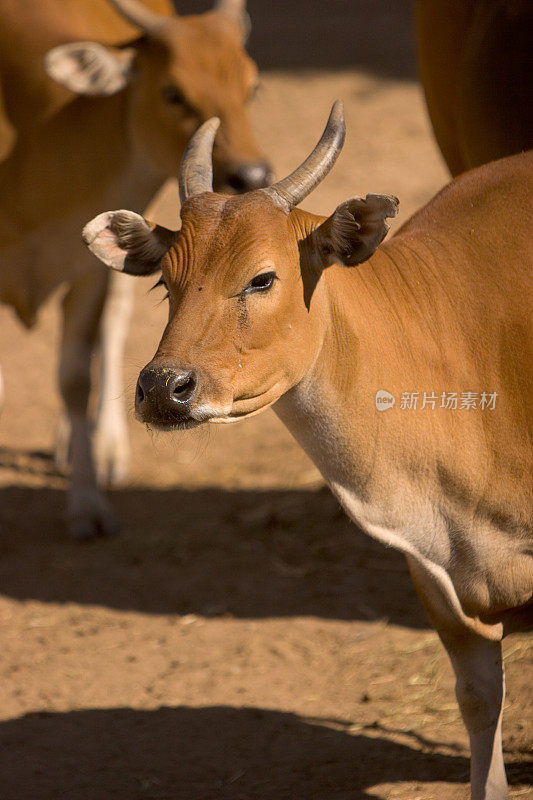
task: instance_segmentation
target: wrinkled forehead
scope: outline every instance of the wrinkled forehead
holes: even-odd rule
[[[213,193],[204,193],[187,201],[181,209],[182,227],[174,244],[163,263],[163,270],[172,282],[200,279],[210,275],[215,275],[222,280],[229,274],[233,276],[239,271],[244,273],[277,260],[287,254],[290,245],[286,214],[276,206],[263,191],[255,191],[244,195],[232,197]]]

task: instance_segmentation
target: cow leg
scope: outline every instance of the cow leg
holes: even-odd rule
[[[118,529],[109,503],[97,487],[96,475],[91,446],[91,427],[88,416],[88,403],[91,385],[91,357],[94,351],[107,285],[107,271],[92,263],[90,268],[83,272],[71,286],[63,301],[63,324],[59,372],[60,391],[66,407],[70,437],[69,447],[64,450],[69,453],[71,466],[71,483],[69,491],[67,509],[67,523],[71,534],[80,539],[90,538],[97,534],[114,534]]]
[[[113,270],[110,276],[101,329],[102,368],[99,405],[97,410],[94,448],[98,477],[101,484],[119,485],[126,480],[129,470],[130,451],[124,395],[123,376],[123,358],[128,329],[134,306],[136,281],[133,277]],[[165,201],[165,185],[155,194],[143,213],[149,219],[157,219],[162,205]]]
[[[456,694],[462,716],[469,735],[471,752],[471,800],[506,800],[508,793],[502,749],[502,719],[505,688],[501,643],[487,640],[471,632],[460,636],[450,636],[448,630],[438,633],[449,654],[456,677]]]
[[[475,632],[446,610],[446,598],[424,573],[418,564],[408,559],[410,569],[418,592],[449,656],[456,676],[456,694],[462,717],[470,739],[471,758],[470,767],[471,789],[471,800],[508,800],[508,790],[502,748],[502,721],[505,687],[501,642],[487,639]]]
[[[135,279],[128,275],[113,271],[109,278],[109,284],[101,326],[101,348],[102,352],[100,393],[94,440],[94,449],[98,478],[101,484],[117,485],[124,482],[128,474],[130,453],[122,374],[124,349],[129,325],[134,305],[135,287]]]

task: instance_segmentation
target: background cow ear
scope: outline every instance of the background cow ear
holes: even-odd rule
[[[82,233],[82,238],[87,247],[106,265],[119,271],[138,276],[152,274],[158,270],[163,257],[175,241],[176,233],[161,226],[152,226],[140,215],[124,209],[100,214],[85,226]]]
[[[326,221],[316,229],[315,233],[322,256],[329,264],[338,263],[348,266],[354,266],[367,260],[375,251],[386,235],[390,226],[385,220],[396,216],[399,202],[396,197],[386,195],[368,194],[365,198],[355,197],[342,203]]]
[[[55,47],[46,54],[44,60],[44,67],[48,76],[71,91],[81,95],[100,96],[112,95],[122,90],[130,80],[135,51],[110,48],[94,42],[76,42]]]

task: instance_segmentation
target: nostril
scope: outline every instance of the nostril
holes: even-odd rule
[[[135,391],[135,407],[142,418],[146,420],[152,420],[175,414],[179,416],[188,415],[189,411],[188,405],[197,389],[198,379],[196,372],[191,369],[181,369],[161,364],[146,366],[139,375]]]
[[[237,174],[233,174],[228,176],[228,185],[237,192],[240,193],[244,192],[248,187],[248,185],[245,179],[242,175]]]
[[[177,376],[173,391],[173,395],[176,400],[180,402],[186,402],[191,398],[196,388],[197,380],[195,373],[192,371],[181,376]]]

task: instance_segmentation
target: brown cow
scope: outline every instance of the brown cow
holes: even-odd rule
[[[93,260],[79,241],[79,231],[84,221],[104,204],[145,206],[166,177],[177,173],[180,156],[191,134],[209,117],[217,113],[223,122],[215,146],[215,182],[219,188],[237,192],[267,185],[270,172],[249,130],[248,105],[257,83],[257,69],[242,47],[249,23],[242,0],[219,0],[213,12],[183,18],[173,14],[169,0],[74,0],[0,0],[0,151],[5,157],[0,166],[0,300],[12,305],[25,325],[31,325],[42,302],[63,282],[69,286],[63,302],[64,317],[60,364],[60,386],[70,422],[72,477],[68,514],[71,533],[82,538],[115,529],[110,507],[96,486],[87,408],[90,385],[90,361],[108,288],[107,269],[95,272]],[[103,330],[103,382],[97,441],[101,472],[114,478],[124,473],[127,459],[126,424],[122,400],[121,353],[132,296],[132,281],[119,275],[113,283]],[[68,452],[68,439],[58,450]]]
[[[417,38],[420,74],[436,139],[452,174],[456,175],[477,166],[533,147],[533,82],[530,77],[533,21],[533,4],[528,0],[417,0]]]
[[[420,595],[452,661],[457,677],[457,697],[471,741],[472,800],[502,800],[508,796],[500,737],[504,692],[501,638],[532,625],[533,559],[531,289],[531,206],[523,202],[533,190],[533,154],[520,155],[471,171],[445,188],[387,243],[378,248],[397,209],[396,197],[376,195],[346,200],[327,219],[295,208],[331,169],[344,140],[343,106],[337,103],[315,152],[290,176],[272,187],[234,198],[212,193],[210,151],[217,120],[206,123],[189,144],[181,169],[182,227],[178,233],[150,224],[131,211],[101,213],[83,230],[86,243],[107,265],[137,275],[161,270],[169,295],[169,321],[155,357],[139,375],[135,408],[139,420],[163,429],[184,429],[207,421],[233,422],[272,406],[313,459],[352,519],[374,538],[405,553]]]

